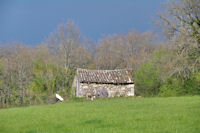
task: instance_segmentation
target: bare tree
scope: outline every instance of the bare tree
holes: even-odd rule
[[[56,32],[50,35],[48,42],[49,46],[55,54],[60,60],[60,64],[66,68],[72,67],[73,66],[72,61],[72,57],[74,56],[76,48],[78,48],[80,44],[80,34],[78,28],[73,22],[69,21],[68,20],[66,24],[62,24],[58,25],[58,28]]]
[[[126,35],[115,35],[105,38],[101,40],[100,41],[96,49],[95,56],[95,60],[96,68],[99,69],[107,69],[126,68],[131,69],[135,72],[143,63],[149,59],[152,53],[155,48],[156,43],[154,34],[150,32],[144,33],[140,33],[135,31],[131,31],[133,32],[130,32]]]
[[[124,53],[127,53],[126,60],[126,64],[128,68],[132,68],[134,72],[145,62],[150,58],[154,50],[157,45],[157,42],[155,40],[156,36],[152,32],[140,33],[136,31],[133,31],[127,34],[125,38],[126,40],[126,52]]]
[[[32,77],[32,50],[30,47],[22,45],[18,43],[14,43],[14,45],[9,45],[11,46],[4,47],[3,53],[2,61],[4,66],[3,68],[5,89],[7,90],[7,101],[12,93],[12,89],[18,89],[15,91],[19,91],[20,100],[20,104],[23,104],[24,102],[24,98],[26,94],[26,90],[28,86],[31,81]]]
[[[101,40],[100,40],[99,44],[96,49],[95,52],[95,62],[97,69],[115,69],[119,67],[123,61],[123,52],[124,48],[123,47],[125,46],[123,42],[123,36],[117,35],[113,35],[115,36],[112,36],[105,38]]]
[[[184,75],[185,79],[189,76],[191,72],[198,71],[200,67],[200,14],[200,1],[198,0],[182,0],[178,1],[173,1],[168,3],[167,9],[163,12],[159,14],[160,19],[159,24],[160,28],[162,29],[165,36],[169,39],[169,43],[174,44],[174,48],[176,49],[174,52],[176,59],[175,57],[172,61],[174,67],[170,73],[172,74],[170,75]]]

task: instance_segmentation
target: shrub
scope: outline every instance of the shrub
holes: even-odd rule
[[[147,63],[142,65],[136,72],[135,78],[135,82],[136,88],[135,86],[136,91],[136,95],[147,96],[153,96],[158,94],[160,85],[161,85],[160,71],[158,70],[156,65],[151,62],[149,62]]]
[[[164,83],[159,89],[159,96],[172,96],[189,95],[199,95],[200,93],[200,73],[196,73],[198,74],[191,74],[190,78],[185,81],[182,80],[182,78],[178,78],[172,77],[167,79]]]
[[[182,79],[174,78],[168,78],[164,83],[159,89],[159,94],[157,95],[162,96],[174,96],[183,95],[184,93],[183,88],[183,84],[181,80]]]

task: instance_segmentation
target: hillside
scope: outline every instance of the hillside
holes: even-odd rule
[[[0,110],[0,133],[113,133],[175,133],[173,132],[182,133],[200,133],[200,127],[199,125],[200,121],[200,96],[194,96],[192,97],[182,97],[160,98],[121,98],[101,99],[93,101],[62,103],[51,105],[39,106],[4,109]]]

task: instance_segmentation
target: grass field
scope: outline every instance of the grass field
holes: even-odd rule
[[[123,98],[101,99],[94,101],[63,103],[52,105],[17,108],[6,109],[0,110],[0,133],[200,133],[200,97],[196,96],[191,97],[182,97],[160,98]]]

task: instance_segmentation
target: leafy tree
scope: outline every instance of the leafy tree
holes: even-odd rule
[[[43,101],[43,102],[49,97],[53,95],[55,95],[55,93],[58,93],[64,96],[71,96],[71,86],[72,80],[74,75],[72,73],[70,69],[60,68],[62,67],[57,67],[51,64],[44,64],[40,62],[35,62],[34,65],[33,73],[34,75],[33,81],[31,84],[30,88],[35,92],[34,94],[34,98],[43,98],[38,101]]]
[[[153,62],[149,62],[144,64],[137,70],[135,77],[136,93],[136,95],[149,96],[154,96],[158,94],[159,92],[159,88],[161,84],[160,72],[157,68],[156,64],[152,63]]]

